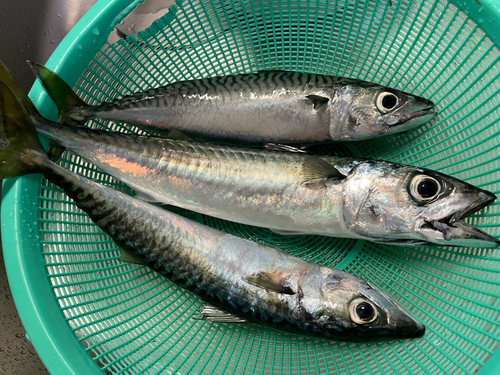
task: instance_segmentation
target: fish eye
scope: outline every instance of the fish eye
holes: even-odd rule
[[[413,178],[411,184],[410,191],[412,195],[415,199],[424,201],[433,199],[437,196],[441,189],[441,184],[435,179],[429,176],[425,175],[418,175]]]
[[[371,323],[376,320],[378,316],[376,307],[371,303],[364,299],[359,298],[354,300],[350,303],[349,310],[350,316],[353,321],[358,324],[366,324]]]
[[[381,92],[378,96],[377,98],[376,105],[379,110],[383,113],[387,113],[393,110],[397,106],[399,101],[398,97],[394,94],[390,92]]]

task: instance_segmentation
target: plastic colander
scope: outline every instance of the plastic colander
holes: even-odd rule
[[[281,237],[266,229],[243,226],[180,210],[176,211],[204,223],[252,240],[271,244],[300,257],[350,272],[379,286],[427,325],[426,335],[420,339],[367,343],[342,343],[284,333],[254,324],[218,324],[191,319],[201,304],[200,300],[146,267],[121,263],[115,243],[89,220],[61,190],[38,175],[4,181],[2,211],[2,240],[9,281],[21,319],[39,356],[52,374],[143,373],[385,373],[500,373],[500,298],[500,252],[492,249],[437,247],[407,248],[346,239],[306,236]],[[129,13],[139,1],[101,0],[85,15],[60,45],[46,65],[60,74],[88,103],[96,103],[179,80],[278,69],[311,72],[357,78],[421,95],[436,102],[439,116],[429,124],[406,134],[369,141],[320,147],[318,151],[390,160],[439,170],[497,194],[500,190],[499,176],[500,112],[500,0],[279,1],[247,0],[195,1],[181,0],[146,30],[110,45],[106,40],[111,29]],[[123,190],[127,188],[73,154],[65,153],[60,164],[88,177]],[[500,237],[498,202],[465,220],[494,236]],[[44,116],[56,120],[58,111],[37,83],[29,94]],[[90,126],[126,130],[121,124],[93,121]]]

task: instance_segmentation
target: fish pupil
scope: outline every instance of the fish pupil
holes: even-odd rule
[[[437,193],[438,189],[437,183],[435,181],[428,179],[421,181],[418,185],[417,190],[418,194],[424,198],[428,198],[432,197]]]
[[[397,98],[396,96],[392,94],[387,94],[389,95],[385,95],[382,99],[382,104],[384,108],[388,109],[392,109],[396,106],[397,102]]]
[[[371,319],[374,313],[373,308],[370,304],[369,304],[365,302],[359,304],[356,308],[356,313],[360,319],[365,320]]]

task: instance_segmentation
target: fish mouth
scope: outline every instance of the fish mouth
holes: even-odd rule
[[[426,108],[400,116],[399,120],[395,123],[388,125],[391,126],[398,126],[412,122],[412,126],[416,126],[415,122],[418,118],[418,125],[423,124],[429,121],[434,118],[437,113],[434,108],[433,104]]]
[[[479,200],[459,211],[451,214],[440,219],[432,220],[428,219],[424,219],[418,231],[430,242],[451,246],[466,246],[475,247],[496,248],[500,246],[500,241],[483,231],[461,220],[479,211],[490,204],[496,199],[495,195],[489,192],[479,192]]]
[[[396,113],[389,115],[385,118],[385,122],[388,127],[386,132],[389,134],[402,132],[411,130],[420,126],[428,122],[434,118],[437,113],[434,108],[434,104],[429,101],[424,109],[421,107],[417,110],[406,114]]]

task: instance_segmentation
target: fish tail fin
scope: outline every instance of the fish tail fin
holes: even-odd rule
[[[0,82],[2,82],[8,87],[21,102],[27,111],[31,114],[35,115],[39,115],[39,113],[35,106],[31,101],[12,76],[5,65],[0,61]]]
[[[35,106],[29,98],[14,79],[4,64],[0,60],[0,82],[3,82],[7,87],[17,98],[21,103],[29,114],[33,116],[47,124],[49,124],[49,121],[42,118]],[[66,148],[56,145],[51,140],[48,153],[51,160],[56,162],[60,157]]]
[[[83,125],[87,120],[93,116],[93,111],[94,107],[88,105],[65,83],[63,79],[43,65],[30,61],[27,62],[40,80],[42,84],[59,109],[59,123],[64,123],[72,125]]]
[[[20,176],[28,174],[41,172],[48,158],[38,138],[36,130],[32,121],[29,115],[21,102],[14,93],[4,82],[0,82],[0,179]]]

